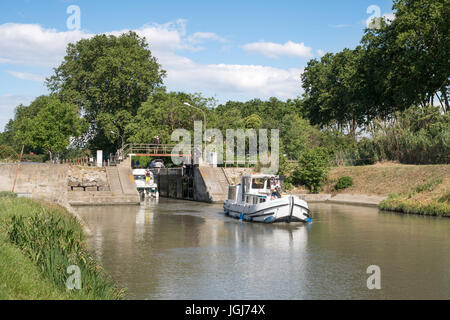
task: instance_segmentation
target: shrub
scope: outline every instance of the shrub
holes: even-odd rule
[[[422,107],[412,107],[400,113],[395,114],[395,121],[386,126],[379,123],[376,124],[377,130],[371,134],[373,136],[372,147],[368,145],[362,149],[366,149],[370,152],[374,151],[374,156],[380,159],[399,161],[406,164],[444,164],[450,162],[450,114],[447,113],[441,114],[439,107],[432,106]]]
[[[12,147],[4,145],[0,145],[0,160],[14,160],[18,159],[18,156],[14,149]]]
[[[370,165],[375,163],[378,159],[376,148],[376,147],[373,141],[367,138],[363,138],[358,142],[357,149],[357,157],[358,157],[355,162],[355,165]]]
[[[335,189],[338,190],[346,189],[347,188],[353,185],[353,181],[351,177],[347,176],[344,176],[339,178],[337,184],[335,185]]]
[[[292,176],[292,181],[297,184],[304,185],[309,191],[313,193],[317,193],[321,190],[324,181],[327,177],[329,171],[329,167],[330,159],[329,155],[324,148],[316,147],[303,152],[300,158],[298,163],[298,167],[294,169]]]
[[[47,156],[46,155],[28,154],[24,154],[22,158],[22,161],[25,162],[44,162]]]

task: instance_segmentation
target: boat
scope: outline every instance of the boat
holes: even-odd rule
[[[147,169],[133,169],[132,171],[134,180],[136,184],[136,186],[141,198],[142,199],[146,197],[150,197],[159,198],[158,186],[155,181],[153,173]]]
[[[229,186],[228,199],[224,201],[224,208],[225,214],[244,221],[270,223],[285,222],[289,223],[294,222],[300,222],[307,223],[311,222],[311,214],[306,202],[298,197],[293,195],[289,195],[283,192],[280,177],[276,175],[261,174],[243,175],[240,184]]]

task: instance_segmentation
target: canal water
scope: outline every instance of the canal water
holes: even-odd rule
[[[329,204],[310,204],[314,222],[308,225],[298,224],[277,224],[269,225],[241,222],[223,215],[221,205],[164,199],[158,199],[139,206],[82,207],[77,209],[92,231],[89,243],[93,253],[120,286],[128,288],[127,295],[130,299],[450,299],[450,219],[404,215],[382,212],[375,208]],[[367,273],[367,268],[372,265],[379,266],[381,289],[368,290],[367,280],[373,273]]]

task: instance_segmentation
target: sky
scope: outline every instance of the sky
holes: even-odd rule
[[[374,16],[392,17],[392,0],[313,0],[279,1],[229,0],[224,1],[148,0],[106,1],[102,0],[1,0],[0,5],[0,131],[14,114],[14,108],[20,104],[28,105],[37,96],[48,93],[44,81],[62,61],[67,44],[102,33],[118,35],[131,29],[146,37],[151,51],[167,74],[164,83],[168,90],[202,94],[206,97],[215,97],[220,104],[230,100],[244,101],[255,98],[267,99],[272,96],[284,100],[302,95],[300,76],[309,59],[319,59],[326,52],[336,52],[358,45],[368,21]]]

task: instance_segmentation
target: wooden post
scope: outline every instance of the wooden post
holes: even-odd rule
[[[21,161],[23,154],[24,149],[24,145],[23,144],[21,151],[21,153],[19,159],[18,165],[16,171],[15,177],[12,189],[12,192],[14,192],[16,183],[17,175],[18,177],[18,172],[20,168]]]

